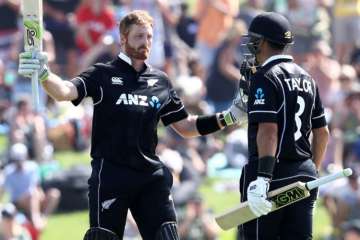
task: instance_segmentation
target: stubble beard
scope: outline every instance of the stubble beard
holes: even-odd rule
[[[143,45],[137,48],[132,47],[127,40],[125,44],[125,50],[127,55],[131,58],[144,61],[148,58],[149,54],[149,50],[147,46]],[[142,51],[142,49],[145,49],[145,51]]]

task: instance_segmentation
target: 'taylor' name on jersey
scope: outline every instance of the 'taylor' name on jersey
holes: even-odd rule
[[[288,79],[284,79],[287,84],[289,91],[292,91],[297,90],[301,92],[306,92],[312,94],[313,94],[313,91],[311,81],[307,80],[308,79],[294,78],[286,78]]]

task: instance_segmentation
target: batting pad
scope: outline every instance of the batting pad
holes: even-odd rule
[[[88,229],[83,239],[84,240],[120,240],[118,236],[113,232],[107,229],[99,227],[93,227],[89,229]]]

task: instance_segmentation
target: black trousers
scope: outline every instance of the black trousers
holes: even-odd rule
[[[101,159],[92,161],[93,170],[89,182],[90,227],[102,227],[115,232],[122,240],[128,210],[129,208],[138,226],[142,238],[146,240],[153,240],[162,223],[172,221],[176,222],[176,217],[173,202],[170,196],[170,192],[173,182],[172,175],[168,168],[164,167],[151,173],[138,171],[124,166],[119,167],[108,162],[105,160]]]
[[[238,239],[245,240],[307,240],[312,239],[313,210],[317,196],[317,189],[313,189],[309,197],[291,205],[285,207],[254,220],[239,226]],[[274,171],[273,179],[270,184],[270,191],[297,181],[307,182],[315,179],[317,175],[315,166],[311,159],[300,162],[281,162],[276,164]],[[257,175],[257,161],[252,161],[243,168],[240,183],[241,201],[246,201],[247,199],[246,191],[250,182],[256,179]]]

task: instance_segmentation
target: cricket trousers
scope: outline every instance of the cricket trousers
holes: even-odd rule
[[[176,216],[173,202],[170,196],[170,192],[173,182],[172,174],[167,167],[163,167],[151,173],[138,171],[134,169],[124,166],[118,166],[99,158],[99,160],[92,160],[92,174],[88,181],[89,185],[89,193],[90,227],[100,227],[108,229],[115,232],[122,240],[128,211],[129,209],[138,227],[143,240],[154,240],[157,232],[162,224],[166,222],[176,222]]]
[[[313,189],[310,193],[310,197],[270,213],[266,215],[239,226],[238,239],[243,240],[308,240],[312,239],[313,210],[317,196],[317,189]],[[311,159],[305,161],[293,162],[280,162],[275,165],[275,167],[269,191],[282,187],[297,181],[307,182],[316,179],[317,174],[315,165]],[[257,161],[250,161],[243,169],[240,181],[240,186],[241,200],[242,202],[247,200],[247,188],[250,182],[256,179],[257,175]]]

